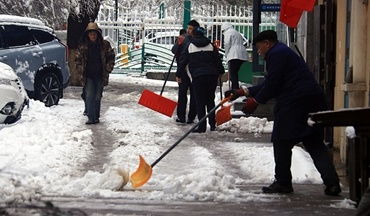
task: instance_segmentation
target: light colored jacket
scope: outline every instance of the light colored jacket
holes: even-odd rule
[[[247,53],[246,49],[243,45],[244,41],[243,42],[243,38],[239,32],[235,30],[231,24],[229,23],[223,23],[220,30],[224,31],[224,42],[225,54],[227,61],[234,60],[232,59],[237,59],[245,61],[247,60]]]

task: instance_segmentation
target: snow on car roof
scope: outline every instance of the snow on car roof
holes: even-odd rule
[[[41,20],[33,18],[27,17],[23,17],[19,16],[11,15],[0,14],[0,24],[4,24],[19,25],[37,28],[41,28],[48,31],[53,32],[53,30],[45,25]]]

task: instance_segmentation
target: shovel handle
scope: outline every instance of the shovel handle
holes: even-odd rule
[[[151,164],[152,169],[159,161],[160,161],[171,151],[194,130],[203,122],[207,119],[206,118],[214,112],[221,106],[225,103],[229,101],[232,95],[229,95],[231,96],[225,98],[216,106],[207,113],[203,118],[199,120],[199,122],[195,125],[180,138],[169,148],[155,161]]]
[[[176,58],[176,56],[175,54],[173,58],[167,74],[165,80],[164,84],[163,85],[161,90],[160,95],[162,95],[166,84],[169,78],[171,70],[173,66],[174,62]]]

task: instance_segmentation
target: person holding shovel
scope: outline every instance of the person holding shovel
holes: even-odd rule
[[[240,96],[247,96],[244,106],[243,111],[248,114],[253,113],[259,104],[265,104],[269,99],[276,98],[276,103],[274,110],[274,125],[271,139],[273,143],[275,166],[275,181],[270,185],[261,189],[265,193],[289,193],[293,192],[291,171],[290,170],[291,164],[292,148],[297,144],[302,142],[306,150],[310,155],[313,160],[315,166],[321,175],[325,187],[324,194],[336,196],[341,192],[338,175],[329,156],[327,148],[323,141],[323,128],[315,126],[311,128],[307,123],[309,113],[321,111],[326,109],[326,100],[321,88],[310,71],[305,61],[292,50],[284,44],[278,41],[276,32],[272,30],[268,30],[260,33],[254,38],[253,43],[257,48],[259,55],[263,56],[266,62],[267,74],[263,83],[253,87],[230,90],[224,93],[227,97],[231,95],[232,99],[236,99]]]
[[[225,73],[218,51],[212,44],[210,40],[204,36],[205,32],[205,28],[197,27],[193,32],[189,42],[185,47],[180,57],[176,74],[177,78],[185,75],[186,73],[185,68],[188,66],[195,95],[198,119],[201,120],[206,114],[206,108],[208,112],[215,107],[215,92],[218,82],[219,76]],[[213,112],[208,118],[211,131],[215,130],[216,125],[215,116]],[[192,132],[202,133],[206,132],[206,121],[203,121],[196,130]]]
[[[176,122],[182,123],[186,123],[185,122],[189,124],[193,123],[196,116],[196,110],[195,99],[193,90],[191,86],[191,81],[188,75],[186,74],[182,74],[180,78],[176,76],[176,82],[177,80],[179,87],[178,92],[178,96],[177,117]],[[172,48],[172,53],[175,54],[177,65],[179,61],[179,57],[182,52],[184,48],[184,43],[185,39],[188,41],[190,40],[185,38],[191,37],[192,32],[190,30],[189,33],[191,34],[185,34],[187,33],[185,29],[181,29],[180,34],[176,41],[175,45]],[[185,118],[186,114],[186,110],[188,98],[187,95],[189,89],[190,91],[190,102],[187,122]],[[196,24],[190,23],[191,24],[196,25],[197,23],[193,22]]]
[[[88,119],[87,124],[94,124],[99,123],[101,100],[103,88],[104,86],[108,85],[109,73],[113,70],[115,59],[115,54],[109,42],[103,39],[101,32],[96,23],[90,22],[86,29],[81,43],[76,54],[76,59],[77,69],[83,73],[80,78],[81,84],[84,88],[86,108]]]

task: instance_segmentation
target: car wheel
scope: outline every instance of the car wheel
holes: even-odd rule
[[[60,82],[60,81],[55,73],[45,73],[38,79],[35,85],[36,85],[36,98],[41,101],[48,107],[59,104],[58,103],[60,98],[60,93],[62,90],[62,86]]]

